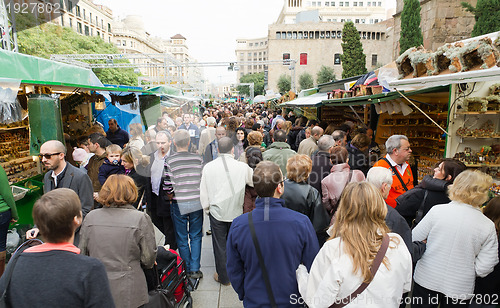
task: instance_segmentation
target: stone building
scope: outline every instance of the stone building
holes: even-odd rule
[[[268,58],[267,51],[268,53],[268,37],[262,37],[264,38],[248,39],[237,39],[237,46],[235,51],[237,62],[261,61],[266,61]],[[256,63],[255,64],[239,65],[237,69],[239,69],[237,76],[238,76],[238,81],[243,75],[264,72],[267,67],[264,63]]]
[[[307,72],[316,80],[316,74],[323,65],[333,68],[336,78],[340,80],[342,73],[342,67],[340,57],[342,53],[342,38],[343,23],[337,22],[318,23],[313,21],[296,24],[274,24],[269,26],[269,60],[288,59],[297,60],[293,71],[290,65],[268,65],[268,87],[278,93],[277,82],[280,75],[284,74],[292,76],[292,83],[295,79],[296,90],[298,90],[298,79],[300,75]],[[374,24],[356,24],[356,28],[360,34],[364,52],[366,56],[366,66],[369,71],[391,62],[391,51],[388,47],[392,46],[393,34],[391,29],[392,25],[392,19]]]
[[[474,15],[468,12],[461,6],[461,2],[464,1],[474,6],[477,4],[477,0],[420,0],[421,10],[421,21],[420,26],[422,30],[424,47],[429,50],[435,50],[446,43],[456,42],[470,37],[475,23]],[[397,0],[396,14],[394,16],[394,38],[393,59],[397,58],[400,52],[399,43],[401,28],[401,15],[403,8],[403,0]]]
[[[60,9],[60,16],[50,19],[55,23],[61,26],[71,28],[78,33],[88,36],[94,36],[101,37],[106,42],[111,43],[113,39],[112,23],[113,17],[111,9],[103,5],[96,4],[91,0],[62,0],[57,4]],[[47,2],[39,0],[39,4]],[[21,0],[17,0],[14,2],[22,2]]]

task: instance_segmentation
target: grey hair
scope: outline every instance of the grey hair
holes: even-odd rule
[[[173,139],[176,146],[180,148],[187,148],[189,145],[190,140],[190,136],[188,131],[184,129],[179,129],[181,130],[176,130],[173,135]]]
[[[368,171],[367,175],[366,180],[372,184],[378,189],[381,189],[383,184],[385,183],[391,186],[393,182],[392,171],[386,168],[382,167],[373,167]]]
[[[156,133],[156,137],[154,138],[157,138],[162,135],[166,136],[169,141],[173,141],[172,140],[171,134],[167,131],[160,131]]]
[[[323,136],[319,138],[317,146],[319,151],[328,151],[331,147],[335,145],[335,142],[332,136],[330,135],[323,135]]]
[[[331,135],[333,138],[335,142],[337,142],[343,140],[346,134],[346,132],[341,130],[335,130]]]
[[[399,149],[401,146],[401,140],[403,139],[408,141],[408,139],[406,136],[402,135],[391,135],[387,140],[385,144],[386,148],[388,154],[392,154],[393,150],[395,149]]]

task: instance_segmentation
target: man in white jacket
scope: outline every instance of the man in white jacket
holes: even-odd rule
[[[243,206],[245,190],[246,185],[253,186],[252,178],[253,174],[253,170],[245,163],[237,161],[233,158],[234,149],[232,140],[227,137],[223,137],[218,141],[219,147],[219,156],[214,160],[205,165],[202,174],[200,189],[200,200],[204,210],[209,216],[212,232],[212,239],[216,268],[216,272],[214,279],[224,285],[229,285],[229,280],[226,269],[226,239],[233,219],[237,217],[243,213]]]

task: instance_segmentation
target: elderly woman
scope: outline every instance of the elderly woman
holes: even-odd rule
[[[331,237],[320,250],[313,263],[309,275],[303,265],[299,266],[297,273],[298,282],[300,293],[309,307],[328,307],[335,303],[349,303],[355,290],[364,283],[369,285],[346,307],[369,307],[392,308],[398,307],[403,293],[410,290],[411,285],[412,263],[410,254],[401,237],[395,233],[391,233],[384,220],[387,212],[387,207],[379,191],[371,183],[365,182],[349,183],[345,189],[336,214]],[[382,261],[375,273],[370,272],[379,250],[381,250]],[[388,246],[384,252],[383,245],[384,241]]]
[[[433,176],[427,175],[419,185],[396,198],[397,205],[395,209],[405,218],[410,227],[419,223],[422,219],[434,205],[449,203],[448,190],[449,186],[453,183],[455,179],[462,171],[466,170],[465,164],[455,159],[446,158],[440,161],[435,167]]]
[[[473,295],[476,276],[483,277],[493,271],[494,267],[498,262],[498,241],[494,223],[483,215],[479,207],[488,200],[488,191],[492,184],[492,177],[479,171],[466,170],[458,175],[449,189],[450,203],[434,206],[413,230],[412,235],[413,242],[427,240],[427,247],[422,257],[417,263],[414,276],[413,301],[412,308],[429,307],[438,307],[438,303],[443,307],[467,306],[468,301]]]
[[[348,151],[343,147],[338,146],[330,148],[330,158],[333,165],[330,174],[321,181],[322,191],[322,202],[330,216],[332,218],[336,210],[343,190],[351,182],[360,182],[365,180],[364,174],[359,170],[351,170],[348,164]]]
[[[319,245],[323,245],[327,237],[326,231],[329,221],[329,217],[321,202],[321,197],[319,193],[315,188],[308,184],[308,178],[312,169],[312,161],[310,157],[306,155],[296,155],[289,158],[286,166],[287,174],[287,178],[284,182],[284,192],[280,199],[285,200],[285,207],[301,213],[309,217],[317,234]]]
[[[251,147],[260,149],[263,153],[264,149],[262,146],[263,138],[263,134],[262,136],[261,132],[255,131],[250,132],[247,137],[248,145],[247,149]],[[246,154],[244,151],[239,157],[238,160],[247,163]]]
[[[81,253],[99,259],[105,266],[116,307],[138,307],[148,303],[148,290],[145,275],[143,269],[149,269],[153,267],[156,256],[156,246],[153,225],[148,215],[135,209],[132,205],[136,200],[138,195],[136,186],[131,178],[125,175],[111,175],[104,184],[99,194],[98,201],[105,207],[89,212],[84,221],[80,233],[80,245]]]

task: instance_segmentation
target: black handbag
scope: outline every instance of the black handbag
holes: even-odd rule
[[[155,284],[156,284],[156,288],[148,292],[149,302],[142,307],[146,308],[176,308],[176,300],[174,294],[165,289],[162,289],[159,278],[158,273],[157,267],[155,264],[152,271],[153,272]]]

